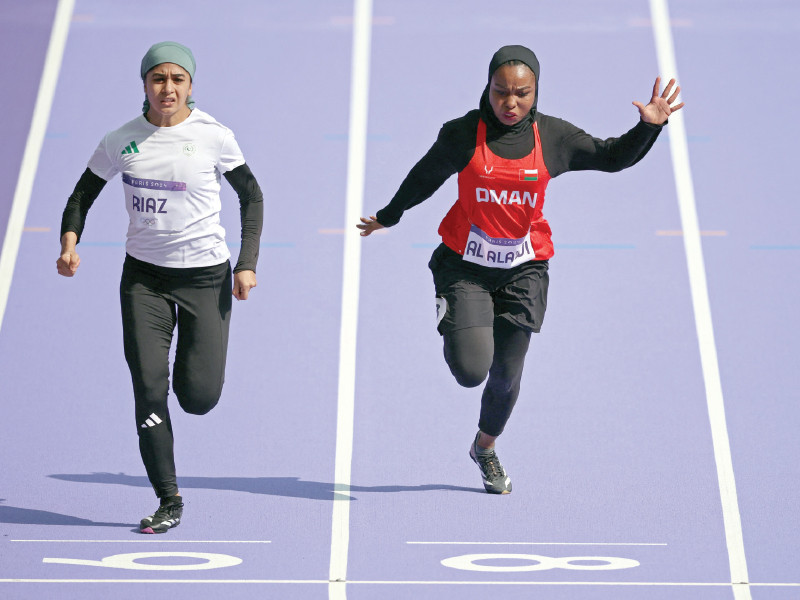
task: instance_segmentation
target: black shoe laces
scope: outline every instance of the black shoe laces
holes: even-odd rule
[[[170,519],[174,518],[179,513],[181,508],[183,507],[183,503],[170,503],[159,506],[153,516],[154,521],[158,519]]]
[[[495,453],[493,452],[487,455],[482,455],[476,452],[477,459],[485,476],[488,480],[495,480],[503,477],[504,473],[503,469],[499,462]]]

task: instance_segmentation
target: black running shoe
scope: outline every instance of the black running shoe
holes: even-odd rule
[[[177,496],[167,498],[161,499],[160,505],[153,515],[148,516],[141,520],[140,525],[140,529],[141,533],[151,534],[164,533],[170,529],[179,526],[184,505],[181,497]]]
[[[508,494],[512,491],[512,487],[510,478],[506,473],[493,449],[488,452],[479,453],[477,444],[480,434],[479,431],[470,447],[469,454],[473,461],[479,466],[481,473],[485,489],[488,493],[497,494]]]

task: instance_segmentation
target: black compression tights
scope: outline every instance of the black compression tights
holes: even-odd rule
[[[477,387],[489,376],[482,396],[479,429],[488,435],[497,436],[501,434],[518,398],[525,357],[529,346],[531,333],[515,326],[505,319],[495,319],[494,327],[473,327],[444,334],[444,355],[450,369],[459,384],[465,387]]]
[[[168,406],[169,379],[170,375],[169,356],[175,328],[177,336],[172,386],[181,407],[190,414],[202,415],[214,408],[220,398],[224,379],[232,297],[232,281],[229,263],[209,267],[174,269],[158,267],[126,257],[120,288],[125,356],[131,372],[134,393],[136,420],[140,451],[149,479],[157,495],[162,498],[178,494],[173,445],[173,432]]]

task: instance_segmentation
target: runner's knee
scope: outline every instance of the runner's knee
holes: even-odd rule
[[[463,387],[472,388],[481,385],[486,378],[487,374],[487,371],[479,368],[476,369],[474,365],[457,365],[449,364],[450,369],[458,384]]]
[[[222,392],[222,383],[217,386],[212,385],[194,384],[176,380],[173,387],[175,394],[182,409],[189,414],[202,415],[206,414],[212,410],[218,403]]]
[[[492,362],[493,344],[491,327],[473,327],[444,334],[444,355],[451,372],[459,384],[464,387],[476,387],[482,384],[485,380]]]

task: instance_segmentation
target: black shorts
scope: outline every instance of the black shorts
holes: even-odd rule
[[[441,243],[434,252],[428,265],[432,272],[436,291],[438,328],[441,334],[471,327],[492,326],[496,318],[504,318],[522,329],[536,333],[540,331],[545,314],[549,281],[547,260],[530,261],[508,269],[486,267],[463,260],[462,256],[445,245]]]

